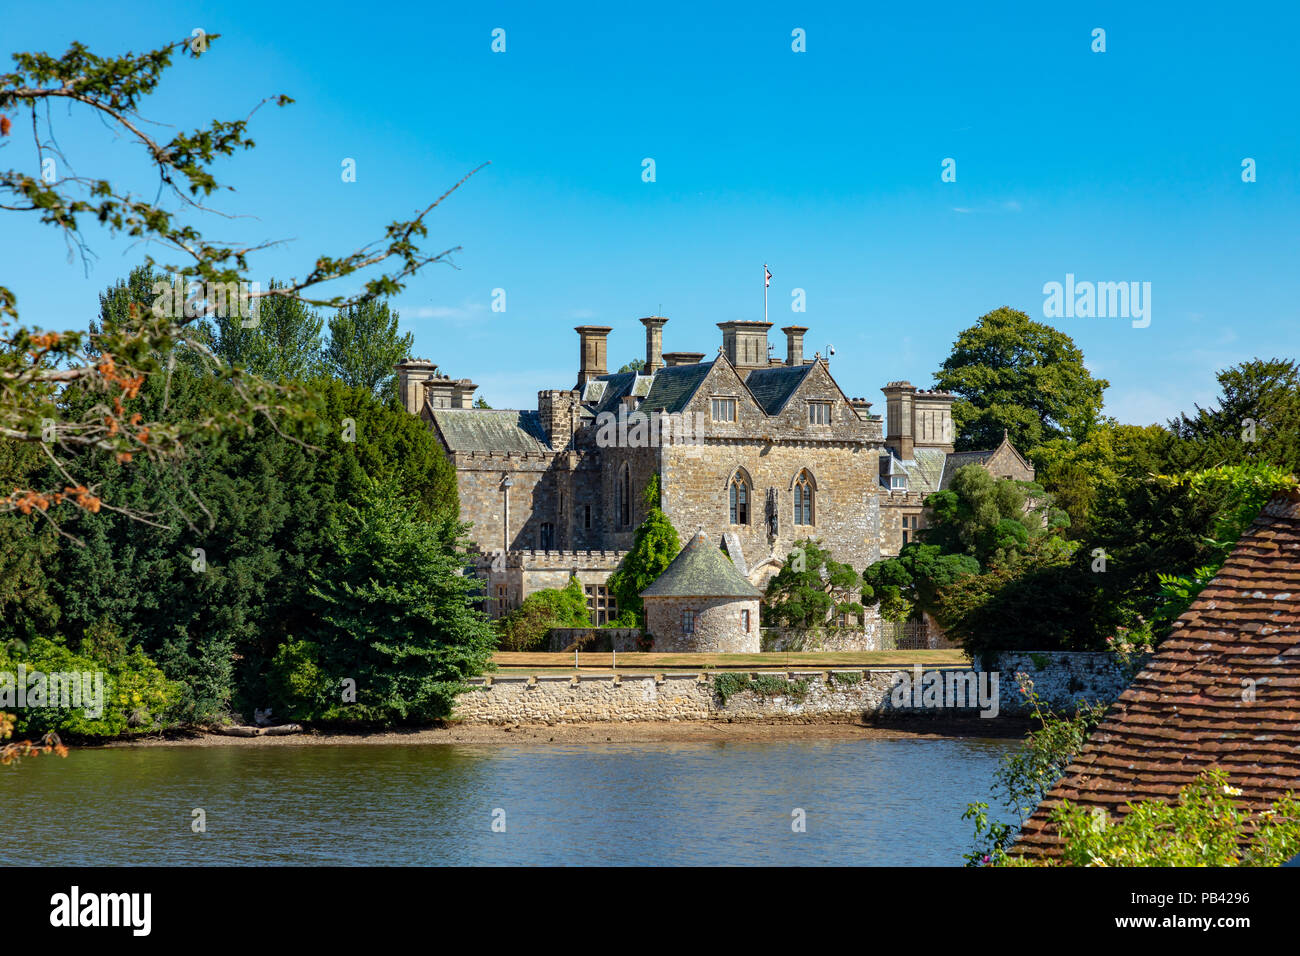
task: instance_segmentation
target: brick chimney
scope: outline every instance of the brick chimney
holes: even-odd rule
[[[646,363],[642,374],[652,374],[664,366],[662,353],[663,333],[663,327],[669,319],[661,316],[648,316],[640,320],[646,329]]]
[[[612,327],[592,326],[579,326],[574,328],[580,337],[580,369],[576,388],[581,389],[590,381],[607,374],[607,337]]]
[[[803,338],[808,329],[800,326],[791,325],[780,329],[787,337],[787,355],[786,366],[803,366]]]

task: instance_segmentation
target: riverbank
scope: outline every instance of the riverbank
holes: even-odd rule
[[[940,720],[927,718],[868,724],[860,721],[825,721],[793,722],[787,719],[767,721],[609,722],[498,725],[480,724],[452,724],[442,727],[349,733],[306,732],[287,736],[233,737],[200,730],[177,731],[166,735],[100,744],[97,749],[156,747],[239,747],[356,746],[400,744],[421,745],[591,743],[742,741],[792,739],[902,739],[1019,738],[1029,730],[1029,721],[1010,719],[989,720],[973,719]]]

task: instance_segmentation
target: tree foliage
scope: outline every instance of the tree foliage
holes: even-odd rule
[[[779,571],[769,580],[765,597],[764,613],[768,624],[803,631],[826,627],[839,615],[859,616],[864,612],[858,600],[862,589],[862,579],[850,565],[834,561],[829,550],[821,546],[820,541],[805,539],[797,542]]]
[[[620,626],[642,626],[644,622],[644,604],[639,594],[659,577],[681,550],[681,544],[676,530],[658,505],[658,476],[647,485],[646,497],[649,508],[647,515],[635,531],[633,545],[618,567],[607,580],[607,587],[616,600],[619,611],[616,623]]]
[[[527,651],[544,650],[544,639],[551,628],[579,628],[592,626],[583,587],[576,577],[571,577],[564,589],[542,589],[527,596],[520,605],[498,621],[496,625],[502,649],[510,651]]]
[[[366,390],[380,398],[395,402],[396,395],[394,366],[409,355],[413,340],[412,333],[400,333],[398,326],[398,314],[390,309],[386,302],[371,299],[339,310],[329,321],[330,340],[325,352],[325,361],[330,372],[345,384]]]
[[[77,510],[94,515],[102,507],[102,490],[79,474],[93,454],[110,454],[121,464],[175,462],[215,433],[244,430],[259,419],[291,422],[301,413],[304,392],[234,370],[210,351],[200,321],[230,307],[230,297],[247,293],[246,301],[283,298],[340,309],[399,292],[412,275],[431,263],[448,261],[455,248],[429,255],[420,248],[427,233],[426,217],[452,190],[430,203],[412,219],[390,223],[381,239],[338,256],[316,255],[302,277],[272,290],[253,290],[246,281],[251,257],[270,243],[250,245],[206,239],[200,227],[206,201],[227,190],[212,173],[215,164],[255,145],[247,130],[252,116],[232,121],[219,120],[161,141],[153,130],[166,126],[140,112],[178,56],[197,62],[219,38],[216,34],[181,39],[145,53],[103,57],[76,42],[62,55],[14,53],[15,69],[0,78],[0,150],[16,148],[12,130],[31,128],[30,152],[0,174],[0,211],[33,213],[38,223],[59,230],[84,259],[90,255],[82,226],[95,223],[115,235],[166,248],[178,261],[162,265],[147,253],[143,268],[200,284],[197,295],[156,297],[143,309],[136,295],[131,310],[96,330],[42,330],[17,324],[18,306],[14,292],[0,284],[0,437],[38,447],[52,467],[41,472],[46,484],[18,486],[0,497],[0,508],[49,519]],[[238,400],[192,420],[155,420],[129,407],[148,381],[170,375],[169,361],[183,346],[214,375],[225,378]],[[159,179],[153,202],[88,171],[94,162],[78,163],[60,151],[55,118],[75,115],[126,140]],[[368,274],[356,296],[312,297],[325,282]],[[63,388],[76,383],[95,400],[70,408],[59,401]],[[293,101],[282,94],[269,100],[282,107]]]
[[[1019,450],[1028,454],[1053,437],[1080,437],[1098,422],[1108,381],[1093,378],[1084,365],[1082,353],[1068,335],[1050,326],[1035,322],[1023,313],[1004,306],[985,315],[958,336],[950,356],[935,375],[937,386],[958,396],[952,408],[958,450],[995,448],[1005,433]]]
[[[1126,814],[1118,820],[1096,814],[1093,810],[1064,801],[1052,812],[1051,819],[1056,825],[1063,843],[1060,861],[1049,859],[1030,861],[1014,857],[1007,862],[1034,865],[1150,867],[1192,867],[1281,866],[1300,852],[1300,802],[1290,793],[1275,801],[1266,811],[1255,812],[1233,799],[1243,792],[1231,786],[1227,772],[1214,767],[1180,790],[1176,801],[1144,800],[1130,805]]]
[[[337,515],[323,562],[311,572],[308,595],[316,619],[303,629],[315,651],[313,664],[323,679],[318,689],[319,717],[394,723],[435,721],[450,716],[456,694],[467,687],[465,681],[487,667],[496,640],[487,617],[472,605],[479,583],[467,572],[468,556],[454,544],[465,527],[445,518],[435,529],[419,518],[395,485],[376,482]],[[357,699],[351,705],[339,690],[345,679],[355,680]]]

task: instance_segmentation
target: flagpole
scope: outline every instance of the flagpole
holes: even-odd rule
[[[768,322],[768,291],[769,281],[767,277],[768,275],[768,268],[765,262],[764,267],[764,322]]]

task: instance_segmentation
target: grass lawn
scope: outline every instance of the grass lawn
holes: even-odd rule
[[[621,673],[656,673],[665,670],[701,671],[706,670],[814,670],[868,668],[909,669],[915,664],[925,668],[966,667],[970,664],[962,650],[940,650],[869,651],[857,652],[780,652],[747,654],[665,653],[621,652],[617,654],[617,671]],[[609,673],[615,662],[609,652],[579,652],[575,661],[574,653],[554,652],[496,652],[493,657],[497,674],[568,673]]]

